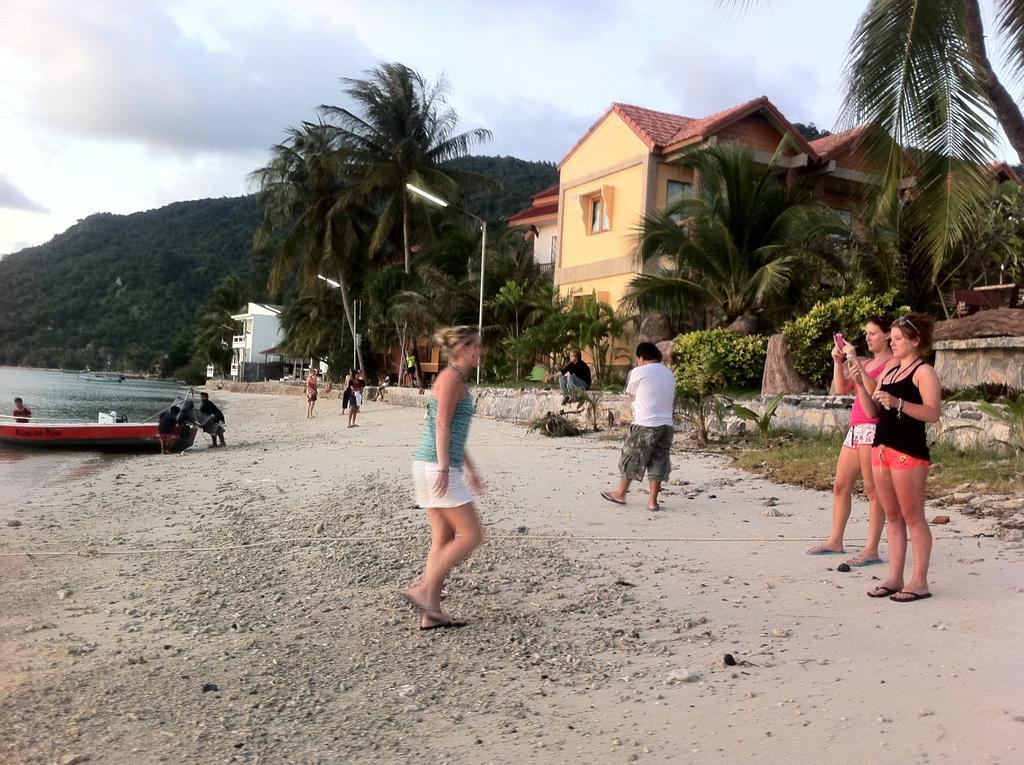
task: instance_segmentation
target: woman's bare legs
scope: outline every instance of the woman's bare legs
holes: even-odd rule
[[[427,512],[432,534],[431,546],[423,573],[418,583],[407,590],[413,599],[427,607],[420,625],[427,628],[447,619],[441,608],[441,594],[445,579],[452,569],[467,558],[482,543],[484,536],[483,528],[473,503],[468,503],[454,508],[429,508]]]
[[[885,522],[885,512],[878,497],[871,462],[871,446],[858,446],[859,458],[865,493],[869,502],[868,531],[865,545],[857,556],[865,561],[880,558],[879,545]]]
[[[879,466],[873,468],[874,481],[877,494],[885,515],[887,537],[890,560],[889,577],[874,590],[881,588],[896,592],[903,588],[903,578],[907,546],[907,528],[900,507],[900,503],[893,482],[893,473],[887,468]]]
[[[861,468],[859,449],[853,449],[842,446],[840,451],[833,488],[832,526],[828,539],[816,549],[831,550],[839,552],[844,551],[843,539],[847,523],[851,512],[852,494],[857,478],[860,474]]]
[[[923,594],[930,592],[927,577],[932,546],[932,536],[925,515],[925,487],[928,471],[927,467],[917,467],[907,470],[892,471],[892,482],[899,504],[902,517],[910,536],[914,559],[911,580],[902,588],[908,592]]]

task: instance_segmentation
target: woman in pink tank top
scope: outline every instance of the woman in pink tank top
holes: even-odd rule
[[[869,416],[855,397],[850,417],[850,426],[839,454],[833,488],[833,502],[831,532],[826,541],[807,550],[810,555],[845,554],[844,533],[852,510],[852,496],[859,475],[863,478],[864,490],[869,502],[868,534],[864,547],[846,562],[851,566],[864,566],[882,562],[878,548],[886,516],[876,494],[871,465],[871,450],[877,420]],[[879,376],[894,360],[889,344],[890,319],[880,316],[870,316],[865,325],[865,339],[870,359],[861,363],[868,379],[865,384],[873,390]],[[857,358],[854,347],[844,342],[839,334],[831,352],[834,364],[833,389],[838,395],[847,395],[854,390],[855,384],[847,372],[845,360]]]

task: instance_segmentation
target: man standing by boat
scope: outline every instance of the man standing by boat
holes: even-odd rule
[[[162,455],[171,454],[171,447],[178,436],[180,432],[178,421],[178,416],[180,412],[180,408],[175,405],[159,416],[158,430],[161,452]]]
[[[22,398],[16,397],[14,400],[14,408],[12,413],[16,423],[28,423],[32,414],[31,410],[24,406]]]
[[[217,447],[217,442],[219,437],[221,447],[226,446],[224,435],[224,425],[226,421],[224,416],[220,409],[209,399],[209,394],[205,392],[200,392],[201,403],[199,407],[199,411],[204,417],[202,424],[203,430],[209,434],[212,439],[211,448]]]

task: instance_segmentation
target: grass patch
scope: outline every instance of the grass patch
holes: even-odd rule
[[[832,487],[835,466],[841,444],[840,435],[789,433],[774,432],[767,446],[751,439],[736,443],[723,450],[730,453],[737,467],[762,475],[774,481],[827,491]],[[997,455],[990,449],[975,448],[960,450],[944,443],[932,444],[932,465],[927,486],[928,497],[943,497],[962,484],[971,483],[974,490],[982,488],[994,492],[1024,492],[1024,478],[1021,464],[1010,457]]]

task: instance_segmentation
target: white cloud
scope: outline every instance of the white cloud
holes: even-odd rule
[[[71,135],[135,141],[180,151],[244,151],[278,142],[286,126],[312,117],[315,106],[340,96],[339,76],[366,68],[375,60],[358,38],[345,30],[320,27],[290,29],[283,15],[255,28],[239,27],[223,30],[232,40],[230,50],[212,48],[198,38],[187,34],[167,13],[155,5],[119,3],[115,13],[96,13],[92,3],[51,6],[39,5],[23,16],[13,43],[33,61],[34,71],[23,88],[27,114],[36,123]]]

